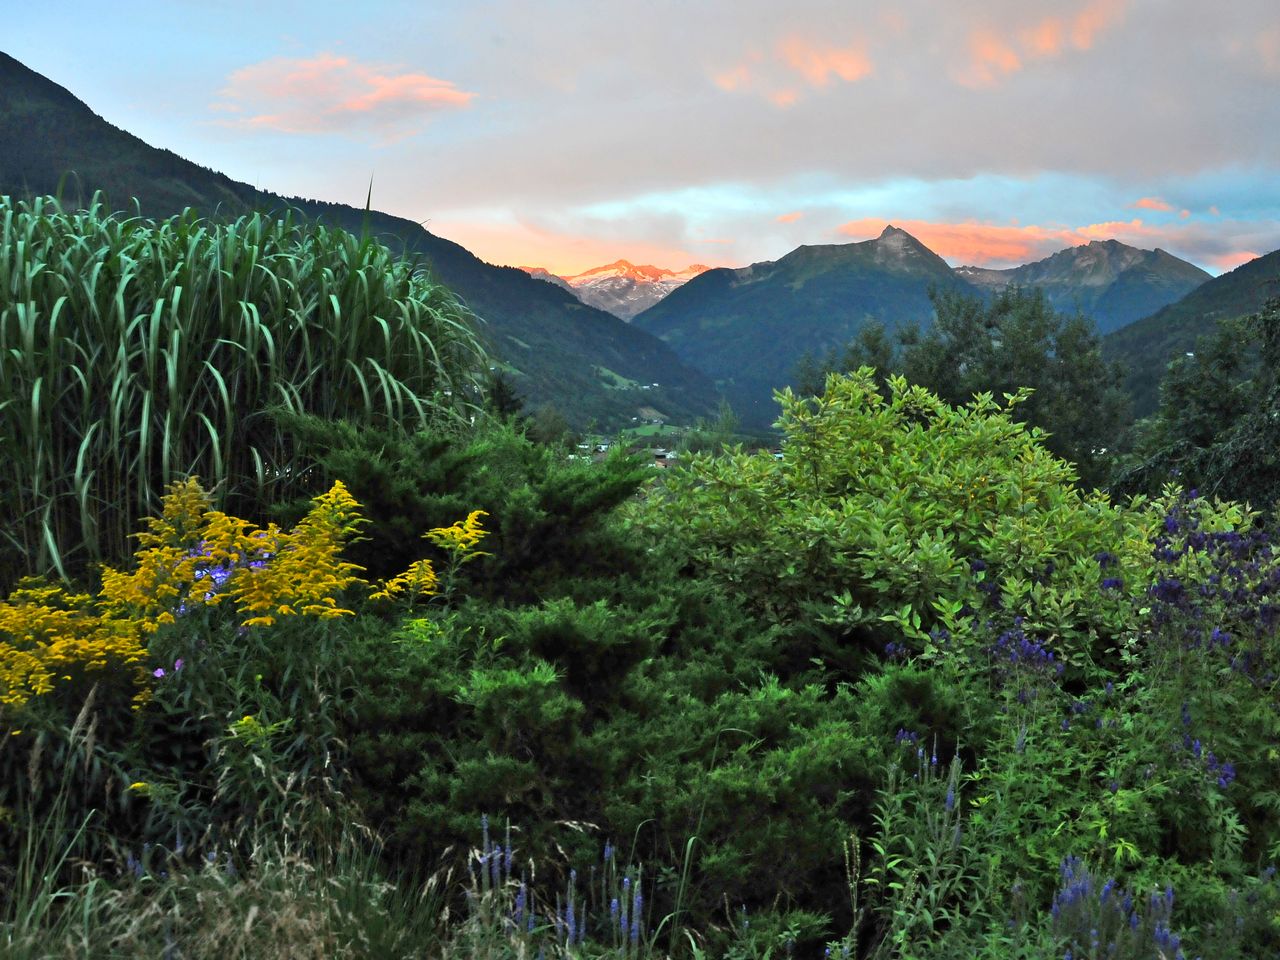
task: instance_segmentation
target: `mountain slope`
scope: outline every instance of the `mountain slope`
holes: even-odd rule
[[[570,293],[534,279],[519,269],[486,264],[457,244],[431,234],[413,221],[374,211],[367,215],[370,232],[395,250],[424,257],[434,276],[455,291],[485,322],[481,331],[496,357],[514,371],[515,387],[531,405],[553,402],[576,427],[593,421],[612,428],[628,422],[641,406],[652,407],[676,421],[712,414],[719,399],[708,378],[682,364],[664,343],[604,312],[584,305]],[[132,211],[135,196],[144,215],[164,218],[190,205],[205,216],[233,217],[253,209],[281,210],[288,204],[309,217],[359,233],[366,220],[365,211],[353,207],[269,194],[151,146],[102,119],[70,92],[0,52],[0,191],[17,197],[54,193],[64,171],[74,170],[78,178],[68,180],[63,196],[69,204],[102,188],[115,208]],[[641,385],[662,384],[642,392]]]
[[[1043,260],[1010,269],[994,270],[976,267],[958,267],[956,273],[979,288],[994,290],[1013,284],[1039,287],[1056,311],[1073,314],[1078,310],[1095,321],[1101,334],[1105,334],[1145,317],[1185,296],[1211,278],[1207,272],[1162,250],[1141,250],[1113,240],[1097,241],[1060,251]]]
[[[1246,263],[1230,272],[1209,280],[1177,302],[1106,336],[1102,342],[1106,358],[1124,362],[1130,369],[1128,386],[1133,398],[1135,415],[1142,417],[1155,412],[1159,402],[1159,383],[1170,361],[1183,353],[1195,350],[1198,337],[1212,333],[1218,321],[1257,312],[1267,300],[1280,295],[1280,250]]]
[[[722,268],[707,270],[640,315],[632,323],[665,339],[683,360],[716,378],[746,426],[766,426],[777,414],[771,391],[790,382],[798,360],[806,353],[818,354],[847,343],[869,319],[877,319],[891,329],[911,323],[928,324],[932,317],[929,289],[956,289],[977,295],[977,291],[955,275],[943,260],[904,231],[890,226],[876,239],[857,243],[800,247],[780,259],[737,269]]]

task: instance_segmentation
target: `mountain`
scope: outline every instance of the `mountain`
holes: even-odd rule
[[[1280,254],[1278,250],[1244,264],[1230,272],[1209,280],[1175,303],[1106,336],[1103,340],[1103,351],[1106,358],[1123,362],[1130,368],[1128,386],[1133,399],[1135,416],[1142,417],[1154,413],[1159,403],[1159,384],[1171,359],[1195,349],[1198,337],[1214,332],[1218,321],[1247,315],[1259,311],[1267,300],[1280,295]]]
[[[877,319],[890,329],[913,323],[928,325],[933,313],[928,291],[934,288],[979,294],[973,286],[957,277],[947,263],[906,232],[889,225],[875,240],[845,244],[802,246],[778,260],[758,263],[740,269],[716,268],[700,274],[634,319],[633,325],[660,336],[672,346],[681,359],[715,378],[745,425],[758,428],[769,424],[777,414],[771,391],[790,382],[797,363],[805,353],[820,354],[847,343],[868,320]]]
[[[541,267],[521,266],[517,268],[528,274],[535,279],[543,280],[571,293],[575,292],[572,286],[563,278],[553,274]]]
[[[957,274],[980,289],[995,291],[1011,284],[1042,289],[1051,305],[1059,312],[1073,314],[1078,310],[1095,321],[1100,333],[1105,334],[1149,315],[1157,310],[1182,298],[1211,277],[1207,272],[1162,250],[1142,250],[1113,240],[1097,241],[1060,251],[1045,259],[1011,269],[995,270],[969,266],[956,267]]]
[[[291,206],[307,217],[359,233],[366,222],[372,234],[396,250],[423,258],[436,279],[451,288],[484,322],[480,332],[528,405],[554,404],[574,426],[617,427],[652,408],[671,421],[687,421],[714,413],[719,398],[709,378],[685,366],[665,343],[605,312],[582,304],[572,293],[534,279],[520,269],[486,264],[458,244],[433,235],[411,220],[349,206],[267,193],[147,144],[104,120],[70,92],[0,52],[0,192],[17,197],[55,193],[65,171],[75,171],[62,192],[69,206],[103,189],[114,207],[133,212],[133,197],[144,216],[165,217],[191,206],[207,217],[231,218],[255,209],[277,211]]]
[[[575,275],[556,276],[541,268],[523,267],[530,275],[562,286],[574,292],[582,302],[611,313],[623,320],[631,320],[638,314],[652,306],[689,280],[710,268],[700,264],[690,265],[682,271],[673,271],[649,265],[637,266],[623,259],[611,264],[594,268]]]

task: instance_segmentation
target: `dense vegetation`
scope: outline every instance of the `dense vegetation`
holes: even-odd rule
[[[258,508],[288,492],[301,477],[289,441],[269,420],[271,406],[365,424],[392,423],[421,428],[440,418],[465,419],[479,400],[477,374],[483,355],[467,313],[450,293],[378,243],[314,224],[249,215],[228,224],[211,224],[188,212],[160,223],[111,215],[96,202],[83,212],[69,213],[48,197],[17,204],[0,197],[0,377],[5,399],[0,405],[0,486],[12,493],[3,508],[0,584],[11,583],[15,573],[68,572],[69,565],[120,558],[140,519],[156,509],[165,484],[192,471],[216,487],[221,501]]]
[[[1075,464],[1083,482],[1100,486],[1107,478],[1113,453],[1129,420],[1121,366],[1103,361],[1098,331],[1088,317],[1058,313],[1041,289],[1009,286],[987,301],[955,292],[936,291],[931,295],[935,320],[925,332],[908,326],[892,338],[880,323],[869,324],[841,350],[830,350],[824,358],[806,356],[795,373],[800,393],[819,394],[828,372],[850,372],[866,364],[879,370],[882,383],[891,372],[899,372],[911,383],[923,386],[951,404],[962,404],[983,391],[999,397],[1027,387],[1033,392],[1019,407],[1019,418],[1047,432],[1043,442],[1052,453]]]
[[[267,417],[261,401],[230,403],[226,432],[244,437],[245,422],[260,416],[292,459],[289,484],[255,486],[253,460],[229,456],[200,462],[200,481],[172,459],[200,456],[200,442],[172,453],[166,470],[146,479],[162,494],[132,514],[138,545],[66,579],[24,580],[0,601],[0,948],[7,956],[1270,958],[1280,950],[1280,561],[1260,515],[1241,504],[1175,486],[1123,502],[1082,484],[1042,431],[1022,424],[1034,394],[958,402],[870,367],[828,376],[812,397],[781,393],[781,456],[735,448],[690,456],[661,476],[620,450],[595,465],[534,441],[510,417],[457,415],[427,357],[398,376],[409,418],[299,403]],[[182,303],[210,328],[207,343],[236,340],[253,296],[185,283]],[[89,449],[96,420],[35,418],[30,444]],[[72,501],[84,521],[58,548],[78,554],[119,504],[109,496]],[[364,330],[377,300],[338,292],[350,272],[336,269],[315,282]],[[205,354],[221,383],[249,375],[238,350]],[[280,365],[278,395],[300,396],[314,372],[304,364]],[[0,306],[23,318],[27,272],[9,272]],[[169,378],[176,410],[200,407],[202,380]],[[188,275],[196,267],[175,254],[164,270],[139,253],[138,274]],[[255,491],[231,503],[209,490],[210,468],[221,461],[223,487]],[[1240,389],[1270,399],[1275,383],[1262,367]],[[458,380],[481,377],[484,361],[458,360]],[[0,369],[27,370],[20,339]],[[427,312],[406,336],[440,336]],[[1011,293],[1012,314],[1046,316]],[[318,240],[296,234],[293,264]],[[1265,368],[1274,348],[1265,335],[1257,355]]]

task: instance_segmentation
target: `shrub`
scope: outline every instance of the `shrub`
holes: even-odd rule
[[[1073,663],[1084,663],[1099,646],[1124,628],[1124,616],[1092,601],[1102,579],[1094,557],[1105,549],[1117,555],[1117,575],[1141,579],[1145,525],[1139,514],[1112,506],[1103,495],[1076,490],[1071,466],[1044,451],[1039,430],[1028,430],[1013,420],[1021,393],[1002,408],[988,394],[953,409],[926,391],[894,377],[888,398],[877,392],[872,371],[866,368],[848,377],[829,377],[825,395],[807,401],[782,392],[783,458],[738,452],[721,458],[692,457],[637,514],[644,527],[669,529],[668,548],[678,550],[696,569],[750,598],[751,605],[775,623],[823,623],[830,638],[825,647],[814,641],[800,660],[819,654],[850,677],[865,663],[855,655],[894,642],[925,653],[936,650],[935,626],[955,630],[966,612],[984,609],[996,583],[995,604],[1026,619],[1034,630],[1063,637],[1063,651]],[[845,664],[830,655],[841,649]]]

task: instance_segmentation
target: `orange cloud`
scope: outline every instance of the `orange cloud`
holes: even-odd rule
[[[783,108],[789,107],[795,104],[798,98],[798,93],[793,89],[788,88],[775,91],[768,95],[768,99],[776,106]]]
[[[1173,209],[1171,205],[1165,201],[1157,197],[1143,197],[1129,206],[1138,209],[1144,209],[1156,211],[1169,211]]]
[[[360,63],[348,57],[322,53],[310,59],[274,58],[233,71],[219,95],[225,99],[210,106],[213,110],[242,115],[217,122],[224,125],[267,128],[290,133],[348,132],[360,128],[371,128],[392,140],[415,132],[430,116],[442,110],[467,107],[475,95],[458,89],[453,83],[421,73],[399,72]]]
[[[1051,17],[1021,31],[1020,38],[1024,47],[1029,51],[1039,56],[1050,56],[1059,53],[1063,47],[1066,31],[1063,21],[1057,17]]]
[[[713,75],[712,79],[716,86],[723,90],[730,92],[748,85],[751,79],[750,70],[746,64],[741,64],[736,67]]]
[[[1043,258],[1059,250],[1097,240],[1115,239],[1145,247],[1168,242],[1167,235],[1136,218],[1130,221],[1111,221],[1076,227],[1052,227],[994,224],[972,221],[957,223],[893,220],[894,225],[908,232],[945,259],[957,264],[984,265],[1002,265],[1019,264]],[[877,236],[890,221],[868,217],[841,225],[837,232],[851,237],[866,238]]]
[[[1206,256],[1206,261],[1216,268],[1225,272],[1258,258],[1260,254],[1250,251],[1235,251]]]
[[[1098,37],[1123,17],[1127,0],[1091,0],[1075,15],[1066,19],[1059,16],[1048,17],[1026,26],[1001,32],[987,26],[978,27],[970,33],[968,45],[968,62],[954,77],[960,84],[974,88],[986,88],[994,86],[1006,76],[1022,69],[1025,61],[1058,56],[1069,46],[1078,51],[1090,50]]]
[[[969,62],[965,70],[955,78],[963,85],[975,88],[993,87],[1002,77],[1021,69],[1022,63],[1016,51],[994,31],[984,28],[979,28],[970,33],[968,44]]]
[[[795,211],[780,215],[775,218],[777,222],[784,223],[792,223],[797,221],[803,217],[803,211]]]
[[[1263,70],[1270,74],[1280,74],[1280,26],[1259,33],[1255,39],[1256,48]]]
[[[861,44],[856,43],[844,48],[814,45],[796,35],[785,39],[779,45],[779,56],[790,68],[801,75],[812,87],[821,88],[828,86],[834,77],[849,83],[854,82],[872,73],[873,65]]]
[[[457,242],[489,263],[511,265],[525,264],[543,268],[558,276],[573,276],[622,258],[638,264],[653,264],[671,269],[683,269],[687,264],[700,263],[715,266],[726,265],[723,257],[706,250],[695,252],[688,246],[640,241],[627,241],[550,229],[529,221],[509,223],[481,222],[465,219],[433,220],[429,225],[432,233]],[[691,244],[732,242],[732,240],[687,240]]]
[[[1119,21],[1123,15],[1126,4],[1125,0],[1092,0],[1082,11],[1072,19],[1070,31],[1072,44],[1079,50],[1086,50],[1091,48],[1098,35]]]

